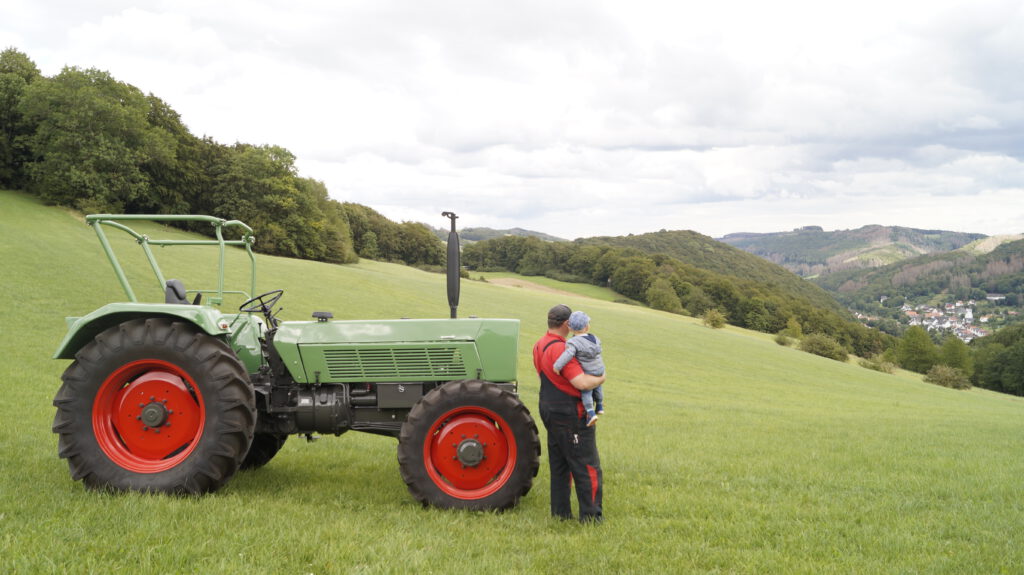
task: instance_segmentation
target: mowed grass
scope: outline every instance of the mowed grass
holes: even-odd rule
[[[594,332],[603,337],[610,378],[606,386],[607,412],[597,425],[605,478],[605,524],[590,527],[549,518],[546,458],[532,490],[517,508],[505,513],[465,513],[422,508],[412,500],[399,476],[394,439],[355,433],[309,443],[295,436],[266,468],[238,475],[218,493],[200,498],[92,493],[71,480],[51,430],[53,396],[68,362],[49,359],[65,332],[64,316],[82,315],[123,295],[91,229],[72,213],[38,204],[24,195],[0,192],[0,284],[5,299],[0,312],[0,573],[539,573],[568,572],[694,573],[1021,573],[1024,566],[1020,529],[1024,522],[1024,400],[978,390],[960,392],[928,385],[912,374],[886,375],[777,346],[769,336],[735,329],[711,330],[692,319],[586,297],[549,294],[473,281],[463,282],[460,314],[522,319],[519,361],[520,392],[535,414],[538,383],[529,358],[533,341],[543,333],[546,308],[561,300],[592,315]],[[338,318],[447,317],[444,276],[381,263],[335,266],[260,256],[258,289],[285,288],[283,319],[307,319],[313,310],[330,310]],[[170,273],[196,288],[213,275],[185,248],[156,250]],[[133,267],[133,278],[155,284],[145,264]],[[119,237],[120,254],[141,249]],[[152,236],[179,234],[151,226]],[[244,269],[230,276],[245,282]]]
[[[538,286],[543,290],[552,290],[556,292],[568,291],[584,297],[610,302],[627,303],[633,305],[642,305],[637,302],[631,300],[607,287],[603,287],[587,284],[571,283],[540,276],[531,276],[525,277],[517,274],[505,272],[472,272],[469,279],[500,284],[504,279],[515,283],[511,286],[523,288],[525,284],[532,287]]]

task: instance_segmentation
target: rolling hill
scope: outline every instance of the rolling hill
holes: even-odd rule
[[[691,318],[591,298],[464,281],[460,314],[520,318],[519,393],[534,413],[539,385],[530,360],[531,343],[544,331],[544,312],[557,301],[587,310],[605,344],[607,414],[599,421],[599,441],[605,473],[606,521],[597,531],[549,518],[547,463],[521,505],[506,513],[462,513],[420,508],[408,495],[398,472],[393,439],[353,433],[309,443],[292,439],[267,467],[237,476],[221,492],[203,499],[87,492],[70,479],[51,432],[53,396],[67,362],[49,359],[65,330],[64,316],[81,315],[123,295],[91,231],[74,212],[44,206],[22,194],[0,192],[1,283],[7,300],[0,310],[0,538],[0,571],[8,573],[65,572],[327,573],[468,572],[535,573],[594,569],[611,572],[842,573],[1016,573],[1024,562],[1024,550],[1013,536],[1024,521],[1019,482],[1024,473],[1024,400],[979,390],[955,391],[925,384],[914,374],[887,375],[775,345],[770,336],[732,328],[712,331]],[[330,310],[339,318],[447,317],[443,276],[376,261],[343,266],[260,255],[258,287],[285,289],[283,319],[306,319],[313,310]],[[201,261],[170,247],[157,255],[190,285],[211,277]],[[150,271],[137,260],[125,260],[131,274],[145,279]],[[133,243],[118,239],[115,248],[138,249]]]
[[[751,281],[780,293],[801,298],[820,308],[846,313],[829,294],[815,285],[802,279],[780,266],[693,231],[661,231],[652,233],[612,237],[598,237],[578,239],[575,243],[583,245],[607,245],[616,247],[633,248],[649,254],[663,254],[698,268],[731,277]]]
[[[871,225],[852,230],[840,230],[828,232],[817,226],[809,226],[786,232],[760,234],[750,233],[737,233],[724,236],[718,240],[778,264],[803,277],[822,276],[844,270],[880,267],[924,254],[952,251],[987,237],[982,234],[977,234],[887,226]]]
[[[1024,239],[996,244],[989,252],[978,248],[975,243],[956,250],[915,257],[873,269],[838,272],[814,281],[850,305],[861,305],[879,301],[883,297],[901,296],[910,300],[927,299],[942,293],[956,299],[985,299],[988,294],[1011,295],[1015,306],[1020,304],[1020,294],[1024,292]]]

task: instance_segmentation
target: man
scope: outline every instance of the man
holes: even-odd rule
[[[566,338],[570,330],[567,324],[572,311],[567,305],[556,305],[548,311],[548,330],[533,348],[534,364],[540,378],[540,415],[547,432],[547,447],[551,479],[551,512],[553,516],[565,519],[572,519],[571,495],[572,485],[575,484],[581,522],[602,521],[602,473],[596,441],[596,427],[587,427],[580,391],[594,388],[604,383],[606,377],[586,374],[575,358],[565,365],[559,374],[555,371],[554,364],[564,350]]]

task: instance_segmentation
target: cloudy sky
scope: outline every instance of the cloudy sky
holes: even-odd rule
[[[0,47],[14,47],[30,56],[48,77],[65,67],[98,68],[164,100],[178,112],[194,134],[226,143],[276,144],[295,153],[300,175],[324,181],[335,199],[370,205],[390,218],[446,226],[441,210],[457,211],[460,226],[522,227],[569,238],[688,228],[717,238],[731,232],[769,232],[816,224],[830,230],[877,224],[998,234],[1024,232],[1024,4],[1018,0],[919,1],[721,0],[706,2],[658,0],[405,0],[211,0],[93,1],[5,0],[0,5]]]

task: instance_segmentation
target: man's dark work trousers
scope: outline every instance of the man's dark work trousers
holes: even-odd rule
[[[602,492],[603,480],[596,442],[595,427],[587,427],[585,418],[579,415],[578,402],[542,402],[540,406],[540,415],[547,432],[547,448],[551,478],[551,512],[553,516],[572,519],[571,497],[572,483],[575,482],[581,522],[602,521]]]

